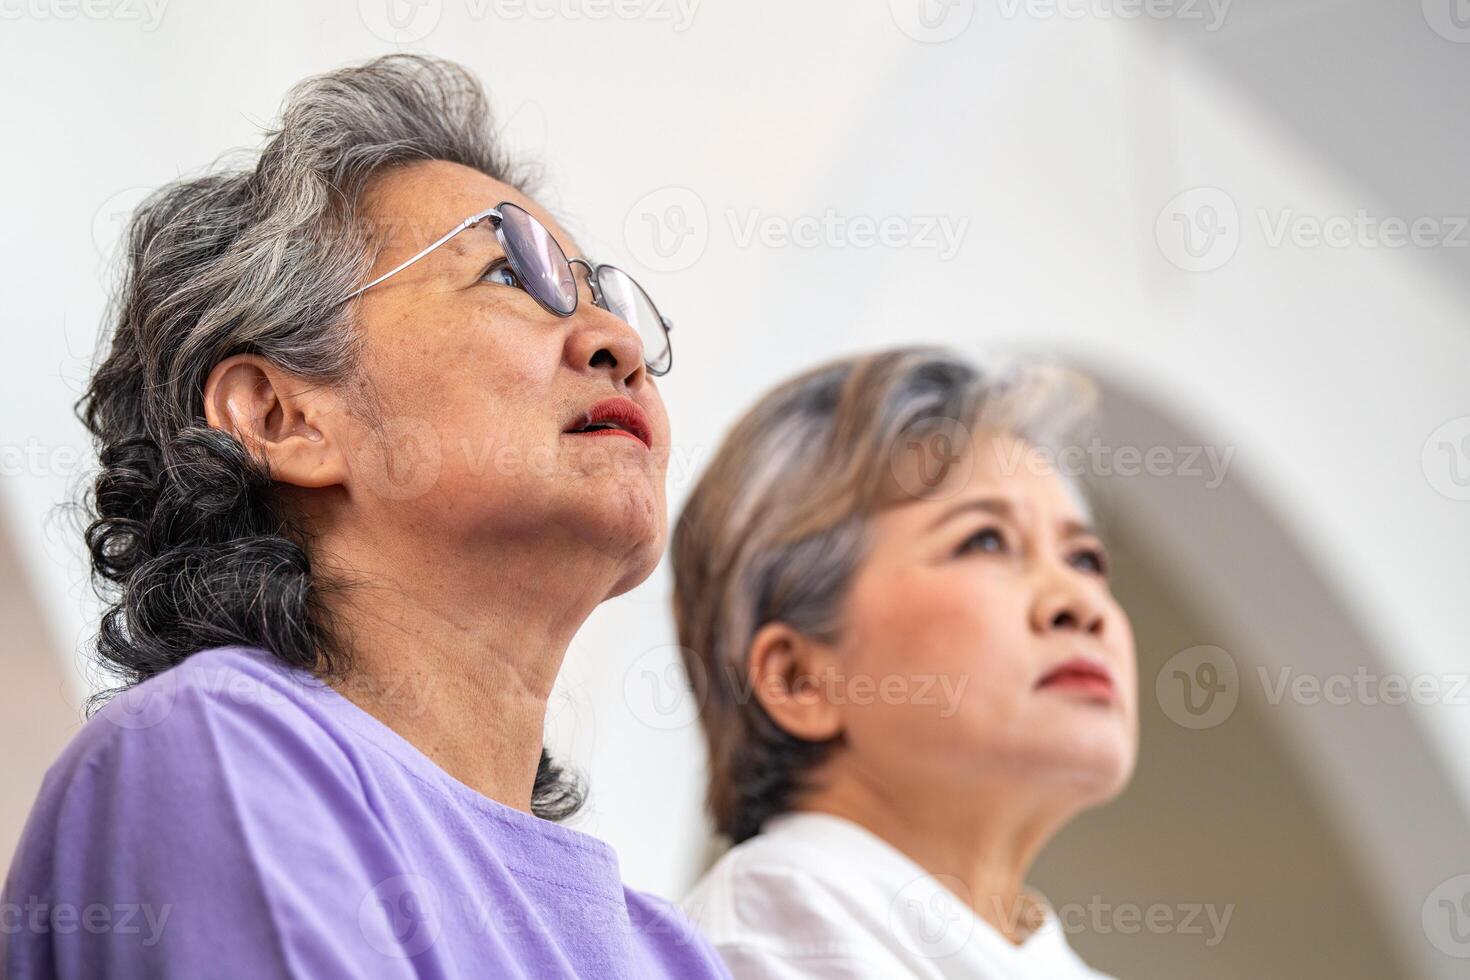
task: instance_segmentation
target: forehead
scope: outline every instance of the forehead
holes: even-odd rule
[[[396,167],[371,181],[363,197],[363,213],[374,228],[385,249],[417,251],[460,224],[466,218],[508,201],[527,210],[550,231],[570,257],[579,254],[564,229],[535,201],[512,186],[472,168],[448,161],[427,160]],[[464,234],[490,234],[487,224]],[[446,247],[455,248],[461,235]]]
[[[948,443],[942,441],[925,443],[923,451],[904,454],[894,461],[894,477],[899,489],[897,506],[890,511],[906,528],[923,524],[934,514],[945,511],[961,500],[976,498],[998,498],[1009,502],[1026,518],[1051,522],[1090,520],[1090,510],[1074,482],[1062,470],[1063,461],[1013,434],[988,430],[977,431],[962,456],[956,456]],[[935,483],[930,477],[939,474],[939,463],[946,458],[952,462],[943,482]]]
[[[972,448],[973,468],[970,483],[972,488],[997,490],[1008,489],[1011,494],[1024,498],[1043,515],[1067,518],[1085,519],[1087,508],[1079,497],[1075,483],[1064,471],[1064,461],[1054,452],[1047,451],[1009,433],[982,435],[976,437]]]

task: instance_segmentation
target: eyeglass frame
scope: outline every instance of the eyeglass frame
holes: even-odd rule
[[[501,208],[508,206],[527,211],[513,202],[504,201],[494,207],[470,216],[449,232],[394,268],[354,291],[340,298],[337,303],[347,302],[418,262],[460,234],[487,220],[491,222],[506,258],[514,272],[523,279],[529,278],[516,268],[511,251],[505,248],[501,237],[500,224],[504,219]],[[647,292],[632,276],[616,266],[591,262],[582,257],[568,258],[559,243],[555,243],[569,267],[580,264],[587,270],[586,279],[595,305],[611,313],[602,301],[602,289],[597,279],[602,269],[608,269],[621,273],[641,292],[658,318],[665,333],[669,364],[661,371],[655,371],[645,357],[644,364],[654,376],[665,376],[672,367],[672,346],[668,338],[673,328],[672,320],[663,315]],[[556,316],[566,318],[575,314],[580,302],[579,291],[574,290],[574,302],[571,310],[564,313],[547,304],[528,289],[521,287],[523,291],[542,308]],[[539,220],[527,212],[528,217],[540,224]]]

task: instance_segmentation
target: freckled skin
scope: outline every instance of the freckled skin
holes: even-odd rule
[[[572,318],[546,313],[524,290],[479,278],[486,264],[503,253],[488,222],[462,234],[421,261],[363,294],[357,302],[364,343],[362,367],[390,433],[386,452],[397,484],[413,487],[416,472],[427,485],[421,491],[356,500],[356,519],[389,537],[407,534],[426,562],[435,561],[435,542],[469,553],[482,541],[503,549],[523,540],[527,548],[585,550],[624,561],[608,595],[623,593],[651,573],[664,547],[667,525],[664,479],[670,438],[668,417],[653,378],[646,372],[636,331],[594,304],[579,267],[580,303]],[[470,215],[508,200],[527,209],[551,231],[570,258],[583,254],[549,214],[514,188],[458,164],[429,160],[392,171],[375,181],[365,201],[367,212],[387,240],[369,279],[396,266]],[[640,405],[653,428],[653,453],[622,437],[566,437],[562,430],[571,416],[605,398],[622,395]],[[385,464],[369,457],[384,450],[370,426],[358,424],[348,438],[359,466]],[[421,468],[437,462],[436,474]]]

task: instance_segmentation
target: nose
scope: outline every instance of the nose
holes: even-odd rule
[[[1104,632],[1107,619],[1106,607],[1093,591],[1082,584],[1059,576],[1044,587],[1038,594],[1032,608],[1032,629],[1039,633],[1066,630],[1085,633],[1097,637]]]
[[[619,386],[633,391],[645,382],[647,375],[641,339],[632,327],[615,315],[584,300],[571,320],[565,348],[568,364],[573,370],[607,375]]]

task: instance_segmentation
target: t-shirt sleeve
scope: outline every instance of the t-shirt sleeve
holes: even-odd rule
[[[371,807],[349,755],[297,705],[192,688],[177,690],[162,719],[120,713],[112,720],[93,718],[85,742],[48,776],[6,884],[6,964],[14,977],[212,978],[261,977],[420,976],[413,958],[425,952],[435,910],[416,900],[423,894]]]

